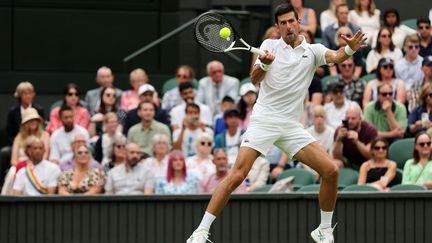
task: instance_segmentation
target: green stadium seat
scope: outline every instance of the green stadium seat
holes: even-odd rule
[[[240,88],[243,84],[247,83],[251,83],[251,81],[250,77],[247,77],[243,79],[240,81]]]
[[[361,79],[367,82],[371,81],[372,80],[376,79],[376,74],[374,73],[369,73],[371,74],[367,74],[361,77]]]
[[[399,184],[401,185],[396,185],[390,188],[390,191],[425,191],[428,189],[425,187],[420,185],[412,184]]]
[[[400,139],[394,142],[390,145],[388,153],[389,153],[389,159],[395,161],[397,164],[398,168],[403,169],[405,162],[413,157],[414,139],[415,138],[406,138],[404,139]]]
[[[364,185],[351,185],[346,187],[341,191],[344,192],[376,192],[380,191],[376,188],[366,184],[362,184]]]
[[[407,19],[401,22],[401,24],[402,24],[411,28],[415,30],[417,29],[417,19],[413,18],[411,19]]]
[[[303,186],[313,184],[315,183],[315,179],[313,174],[310,172],[304,169],[296,168],[292,168],[294,169],[289,169],[284,171],[277,177],[277,181],[286,178],[290,176],[294,176],[294,181],[292,182],[296,185],[299,185]]]
[[[254,190],[253,192],[256,193],[268,192],[271,188],[273,186],[272,184],[269,184],[265,185],[261,187]]]
[[[162,90],[162,96],[167,92],[172,89],[176,87],[177,85],[175,77],[170,79],[166,80],[163,85]],[[198,81],[195,79],[192,80],[192,84],[194,88],[194,89],[198,89]]]
[[[321,79],[322,88],[324,93],[327,93],[327,88],[329,81],[336,80],[337,80],[341,77],[338,75],[328,75],[322,78]]]
[[[343,185],[345,187],[351,185],[357,184],[358,180],[359,173],[355,170],[347,168],[341,168],[339,171],[338,183],[339,185]]]
[[[403,170],[398,168],[396,170],[396,174],[394,179],[393,180],[393,184],[396,185],[401,184],[402,182],[403,174]]]
[[[300,192],[319,192],[320,190],[320,184],[313,184],[309,185],[303,186],[296,191]]]

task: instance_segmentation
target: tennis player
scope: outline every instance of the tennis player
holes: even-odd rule
[[[299,121],[303,110],[303,101],[317,67],[325,64],[342,62],[366,45],[362,44],[366,39],[360,31],[351,38],[341,37],[347,42],[347,46],[336,51],[330,50],[321,44],[308,44],[303,36],[299,36],[300,20],[294,8],[289,3],[283,3],[275,8],[275,22],[281,38],[276,40],[266,39],[259,48],[266,52],[257,60],[251,72],[251,79],[253,84],[261,83],[258,99],[253,109],[250,123],[245,134],[235,163],[228,176],[222,181],[214,192],[203,218],[199,226],[188,239],[186,243],[204,243],[208,240],[210,226],[228,202],[230,195],[246,177],[254,162],[261,154],[265,155],[273,143],[290,156],[309,166],[319,173],[322,179],[319,197],[319,202],[321,210],[321,223],[315,230],[311,232],[311,236],[315,242],[326,243],[334,242],[332,223],[332,217],[336,202],[338,186],[338,168],[318,142],[304,129]]]

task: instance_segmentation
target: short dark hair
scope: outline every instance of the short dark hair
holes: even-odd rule
[[[429,25],[431,25],[431,23],[430,19],[422,17],[420,18],[418,18],[417,21],[417,26],[418,28],[421,23],[425,23]]]
[[[195,103],[187,103],[185,109],[185,113],[187,113],[188,108],[192,107],[195,108],[200,112],[200,108],[199,105],[198,105]]]
[[[192,88],[193,90],[193,86],[191,82],[185,82],[180,84],[179,85],[178,87],[179,89],[180,94],[182,91]]]
[[[278,16],[280,16],[287,13],[292,12],[294,12],[295,18],[298,19],[298,14],[295,10],[294,7],[289,3],[286,2],[282,3],[275,8],[275,12],[274,16],[276,25],[278,22]]]
[[[234,103],[235,102],[233,98],[229,96],[224,96],[221,102],[222,103],[226,102],[230,102]]]
[[[339,8],[342,7],[348,7],[349,10],[349,5],[346,3],[342,3],[338,5],[337,5],[335,9],[335,13],[337,13]]]
[[[59,111],[59,117],[61,118],[64,111],[70,111],[74,112],[73,111],[72,107],[65,105],[61,105]]]

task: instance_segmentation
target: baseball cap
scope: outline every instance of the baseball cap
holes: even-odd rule
[[[239,92],[240,96],[244,96],[246,93],[251,92],[257,93],[258,91],[256,87],[256,86],[251,83],[247,83],[243,84],[240,88],[240,91]]]
[[[141,95],[148,91],[150,91],[154,93],[155,92],[155,88],[152,85],[148,84],[144,84],[140,86],[138,91],[138,95]]]
[[[428,65],[432,65],[432,57],[430,54],[429,56],[425,56],[423,59],[422,64],[422,66]]]

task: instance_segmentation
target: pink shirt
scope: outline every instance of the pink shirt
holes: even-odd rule
[[[87,129],[89,124],[89,113],[86,108],[80,107],[82,106],[77,106],[75,110],[74,121],[74,123],[83,127]],[[62,124],[60,119],[59,114],[60,107],[55,107],[51,112],[48,126],[46,127],[46,131],[50,134],[51,134],[56,130],[61,127],[62,127]]]
[[[140,100],[138,95],[136,91],[132,89],[129,89],[129,90],[122,92],[120,107],[124,109],[127,112],[138,107]],[[158,92],[154,92],[153,99],[154,104],[157,106],[159,106]]]
[[[225,177],[226,176],[218,178],[216,174],[213,174],[208,177],[203,179],[200,181],[199,190],[200,193],[213,193],[213,192],[221,181],[225,178]],[[243,181],[234,191],[234,193],[245,193],[247,192],[246,183]],[[228,174],[229,173],[225,174],[228,175]]]

